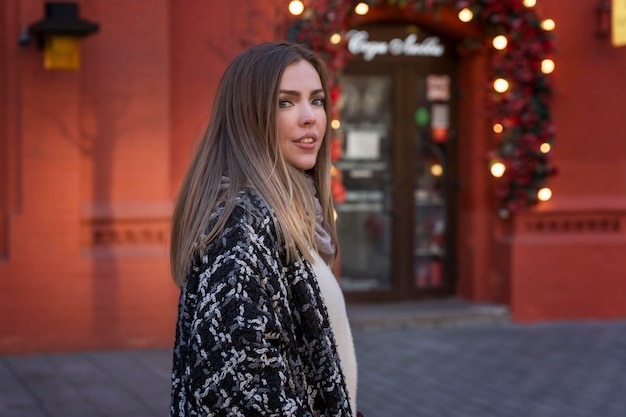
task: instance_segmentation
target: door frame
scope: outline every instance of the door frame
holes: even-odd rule
[[[416,74],[426,58],[395,57],[385,56],[366,62],[359,58],[352,59],[345,67],[344,73],[354,75],[390,75],[393,80],[394,121],[391,128],[390,134],[394,139],[392,151],[392,166],[393,182],[392,191],[391,270],[391,289],[347,292],[345,295],[348,302],[381,301],[430,298],[448,296],[455,294],[458,271],[456,252],[456,196],[458,180],[457,155],[456,151],[458,107],[455,95],[451,96],[451,127],[448,141],[450,148],[448,152],[450,172],[446,184],[446,215],[445,244],[447,257],[444,281],[446,285],[430,289],[417,288],[414,283],[414,240],[413,236],[415,208],[413,194],[414,188],[415,138],[419,131],[414,122],[413,111],[417,105],[415,96],[416,86]],[[458,56],[453,52],[454,63],[450,64],[450,56],[443,58],[430,58],[429,68],[449,75],[455,92],[460,78],[455,71],[450,72],[451,66],[458,70]],[[384,23],[365,25],[356,29],[384,28],[399,32],[408,27],[405,23],[394,27]],[[455,51],[456,46],[454,42],[444,39],[447,50]],[[447,61],[445,65],[438,63],[444,59]],[[411,231],[407,233],[407,224]],[[438,70],[445,67],[446,71]]]

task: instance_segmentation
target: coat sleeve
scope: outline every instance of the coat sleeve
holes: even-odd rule
[[[276,282],[281,270],[266,245],[267,241],[250,226],[239,225],[222,241],[235,243],[224,245],[223,251],[210,262],[202,263],[196,307],[192,317],[189,345],[189,385],[198,415],[225,416],[312,416],[306,398],[299,398],[287,362],[286,349],[288,342],[273,307],[272,297],[277,297],[270,283]]]

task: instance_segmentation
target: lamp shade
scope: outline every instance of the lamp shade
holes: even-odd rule
[[[71,2],[49,2],[45,4],[45,18],[34,23],[29,27],[30,31],[40,39],[47,35],[64,35],[80,37],[86,36],[99,30],[99,25],[95,23],[79,18],[78,4]]]

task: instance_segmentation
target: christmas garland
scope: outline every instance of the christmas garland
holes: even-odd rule
[[[508,41],[502,50],[496,50],[491,54],[492,70],[492,82],[498,79],[507,80],[506,91],[500,93],[493,90],[495,84],[490,84],[488,107],[494,127],[494,134],[499,145],[487,155],[490,167],[497,162],[501,170],[495,183],[495,194],[499,200],[498,212],[501,218],[537,203],[539,190],[550,192],[545,186],[546,180],[557,172],[550,162],[550,152],[554,139],[554,128],[549,107],[552,95],[551,69],[545,69],[546,60],[553,65],[554,42],[551,31],[542,26],[542,22],[533,10],[534,2],[526,0],[528,7],[518,0],[367,0],[362,2],[371,7],[387,4],[423,12],[434,12],[443,7],[450,7],[457,11],[468,9],[473,13],[474,20],[483,25],[485,36],[496,34],[504,35]],[[336,104],[341,93],[340,75],[351,55],[347,48],[345,35],[349,29],[348,22],[354,12],[355,0],[310,0],[308,8],[301,19],[292,27],[291,37],[308,44],[325,59],[331,75],[331,101]],[[332,189],[336,201],[341,202],[345,195],[339,170],[334,170]],[[459,45],[459,53],[467,53],[486,44],[483,39],[467,39]],[[333,160],[341,158],[341,145],[335,137],[333,143]],[[339,110],[335,106],[332,111],[332,119],[339,119]],[[335,39],[331,41],[332,34],[338,34]]]

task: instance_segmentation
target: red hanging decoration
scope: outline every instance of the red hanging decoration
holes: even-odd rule
[[[497,136],[499,147],[489,152],[491,160],[502,160],[507,169],[504,175],[497,179],[494,192],[500,202],[498,212],[503,217],[537,203],[537,191],[545,186],[545,182],[558,171],[550,165],[549,154],[538,150],[543,142],[552,146],[554,141],[554,126],[551,119],[550,104],[552,96],[551,76],[541,72],[541,60],[554,56],[554,45],[553,34],[541,28],[541,22],[533,9],[524,7],[521,0],[362,0],[372,8],[383,4],[414,8],[415,10],[436,12],[440,7],[448,7],[458,11],[467,7],[488,28],[485,32],[502,34],[508,38],[508,47],[501,51],[494,51],[492,62],[492,79],[503,78],[509,81],[510,89],[505,93],[490,92],[488,106],[494,123],[503,121],[504,131]],[[350,0],[311,0],[309,13],[298,24],[297,41],[307,43],[324,58],[331,74],[331,99],[335,107],[341,92],[339,77],[351,55],[345,42],[345,35],[349,29],[347,24],[357,2]],[[334,167],[331,184],[335,201],[340,202],[345,198],[345,189],[342,184],[340,171]],[[474,47],[484,44],[482,39],[467,39],[459,45],[459,52],[467,52]],[[333,161],[341,157],[341,145],[336,134],[333,139],[332,151]],[[341,41],[335,45],[329,41],[332,34],[341,34]],[[332,108],[333,119],[339,117],[339,109]]]

